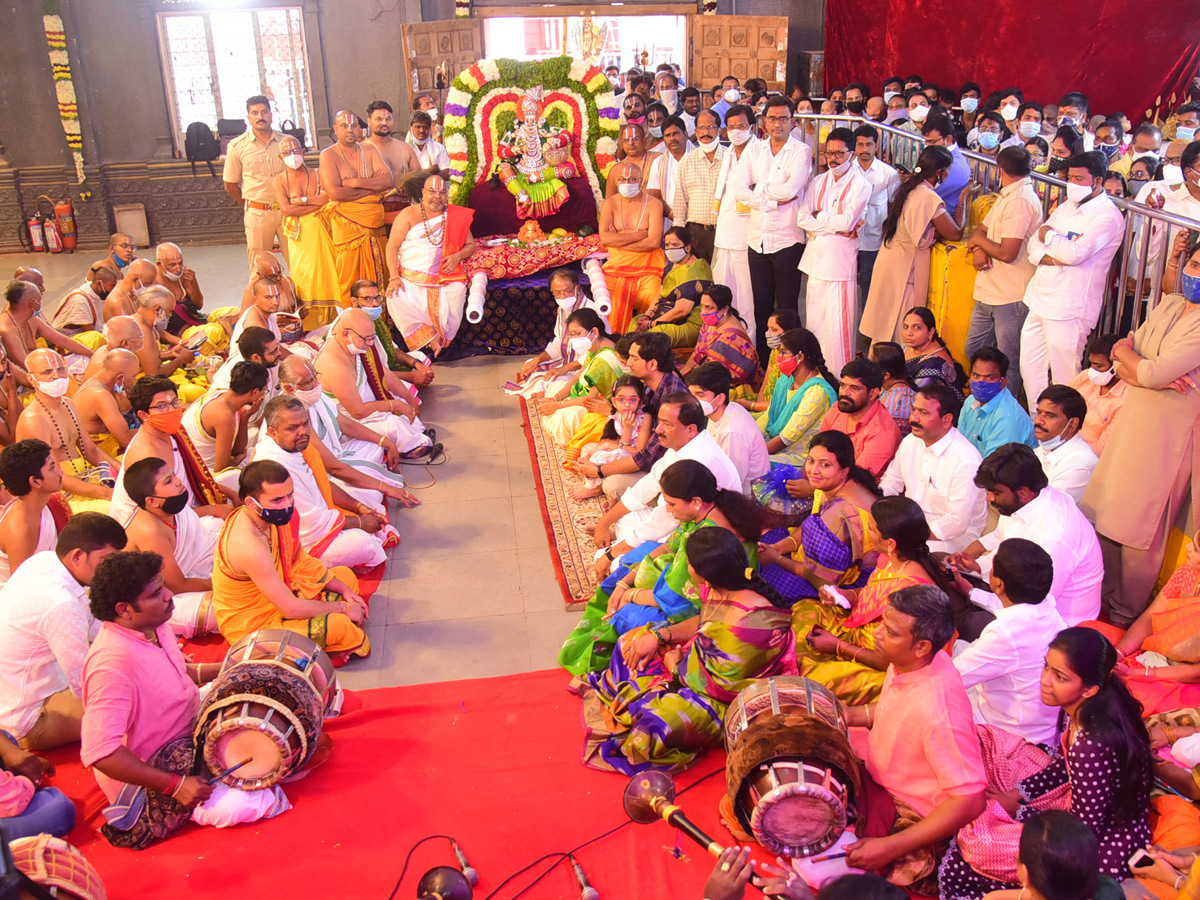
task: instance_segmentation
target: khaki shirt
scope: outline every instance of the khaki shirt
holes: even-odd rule
[[[231,183],[240,183],[243,199],[270,204],[276,201],[271,180],[285,169],[280,155],[281,143],[286,135],[273,131],[269,140],[265,144],[256,137],[251,128],[229,142],[223,172],[223,181]]]
[[[977,273],[974,288],[974,299],[987,305],[1003,305],[1021,301],[1036,268],[1028,258],[1027,247],[1029,239],[1043,223],[1043,215],[1040,201],[1033,189],[1032,179],[1027,177],[1010,184],[1001,190],[998,198],[984,219],[982,225],[988,238],[999,244],[1004,238],[1020,238],[1022,244],[1014,261],[1010,264],[992,258],[992,268]]]

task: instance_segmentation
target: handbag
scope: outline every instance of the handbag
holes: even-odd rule
[[[308,148],[306,141],[306,130],[297,126],[293,120],[289,119],[281,123],[280,130],[284,133],[296,139],[300,144],[303,151],[307,152]]]

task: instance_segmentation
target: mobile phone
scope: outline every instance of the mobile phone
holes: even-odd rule
[[[1149,855],[1145,849],[1139,849],[1129,858],[1128,863],[1131,869],[1140,869],[1149,867],[1154,864],[1155,859]]]

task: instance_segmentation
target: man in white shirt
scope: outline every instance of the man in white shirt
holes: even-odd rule
[[[863,219],[872,188],[854,159],[855,136],[849,128],[835,128],[829,132],[824,148],[829,168],[809,182],[798,212],[798,224],[806,233],[808,248],[798,267],[808,275],[805,321],[823,349],[826,363],[832,372],[839,372],[854,355],[854,339],[858,323],[855,318],[855,286],[859,240],[856,231]]]
[[[983,220],[982,227],[974,229],[968,241],[976,271],[973,308],[965,344],[965,353],[969,359],[982,347],[995,346],[1010,360],[1019,360],[1021,331],[1029,309],[1022,300],[1036,267],[1029,261],[1027,250],[1029,240],[1043,223],[1042,204],[1032,186],[1030,154],[1022,146],[1001,149],[997,157],[1001,187],[998,198]],[[1009,370],[1007,388],[1014,397],[1020,397],[1019,366]]]
[[[720,489],[742,491],[742,480],[737,468],[707,431],[707,419],[698,400],[689,393],[675,393],[664,398],[658,410],[656,433],[667,450],[646,475],[622,494],[620,499],[601,516],[595,528],[594,539],[597,546],[604,549],[597,563],[605,569],[625,552],[647,541],[664,541],[678,524],[667,509],[653,502],[660,496],[659,481],[664,470],[679,459],[691,459],[701,462],[715,475]]]
[[[1031,541],[1013,537],[1001,543],[996,551],[989,583],[991,593],[1001,606],[974,642],[956,644],[954,661],[968,693],[976,722],[1000,728],[1020,736],[1032,743],[1053,744],[1057,734],[1058,707],[1048,707],[1041,701],[1041,678],[1046,650],[1058,633],[1067,627],[1049,594],[1053,581],[1053,563],[1046,551]],[[987,592],[973,589],[959,576],[959,586],[978,602]]]
[[[751,481],[768,473],[770,461],[764,436],[754,417],[739,404],[728,402],[731,385],[731,372],[718,362],[706,362],[694,369],[686,378],[690,392],[699,402],[708,419],[707,431],[733,463],[742,480],[743,492],[749,496]]]
[[[878,130],[870,125],[863,125],[854,130],[856,162],[871,186],[871,194],[859,230],[858,273],[857,277],[859,292],[857,307],[856,322],[861,319],[862,306],[868,294],[875,261],[882,243],[882,231],[890,203],[900,184],[899,172],[877,157],[879,136]]]
[[[1054,580],[1050,591],[1060,616],[1069,626],[1096,618],[1100,612],[1103,563],[1100,546],[1094,528],[1069,496],[1051,486],[1033,449],[1013,442],[997,449],[986,458],[976,474],[975,483],[987,492],[989,502],[1001,514],[997,528],[947,560],[958,570],[990,578],[995,551],[1003,541],[1015,537],[1025,538],[1044,548],[1053,561]]]
[[[1179,141],[1172,141],[1167,150],[1168,160],[1174,154],[1180,156],[1178,182],[1173,182],[1165,176],[1172,163],[1164,164],[1164,181],[1147,183],[1138,193],[1137,201],[1155,209],[1187,219],[1200,219],[1200,142],[1193,142],[1178,149]],[[1164,252],[1171,253],[1180,227],[1153,220],[1150,224],[1151,231],[1150,244],[1145,276],[1150,282],[1148,291],[1143,291],[1143,297],[1159,297]],[[1135,263],[1131,261],[1129,278],[1136,278]],[[1135,236],[1133,246],[1140,249],[1141,239]],[[1167,264],[1177,261],[1168,259]]]
[[[748,150],[757,142],[752,126],[754,119],[751,109],[747,106],[739,104],[730,108],[725,119],[730,145],[724,156],[715,187],[713,201],[717,212],[712,269],[714,282],[728,286],[733,294],[733,305],[746,323],[747,333],[754,336],[757,332],[757,323],[748,257],[748,237],[750,222],[750,207],[736,200],[736,171]],[[765,331],[766,320],[761,323]]]
[[[673,210],[681,162],[688,151],[694,149],[689,143],[686,136],[686,127],[681,119],[676,116],[669,116],[664,120],[662,128],[664,150],[653,158],[647,183],[647,189],[650,194],[662,202],[664,213],[664,233],[673,226],[675,218]]]
[[[1038,396],[1033,422],[1034,435],[1038,442],[1035,452],[1047,476],[1050,486],[1067,494],[1078,504],[1099,461],[1097,455],[1084,439],[1080,431],[1087,414],[1087,402],[1077,390],[1067,385],[1050,385]]]
[[[409,130],[405,140],[415,151],[421,170],[436,167],[444,171],[449,167],[448,153],[443,145],[432,137],[433,121],[428,112],[417,111],[412,114]]]
[[[86,587],[101,560],[126,546],[125,531],[115,520],[99,513],[85,512],[73,516],[60,532],[55,550],[39,552],[24,562],[0,591],[0,727],[16,737],[24,750],[43,750],[79,741],[83,710],[81,681],[84,660],[88,651],[91,620],[87,605]]]
[[[953,425],[961,406],[956,393],[946,385],[932,384],[920,389],[915,396],[910,417],[911,433],[902,440],[880,483],[883,494],[890,496],[903,494],[916,502],[924,511],[931,534],[929,545],[931,552],[957,553],[980,538],[987,521],[985,492],[975,484],[975,476],[981,461],[979,451]]]
[[[1104,163],[1099,154],[1082,153],[1068,161],[1067,198],[1028,242],[1029,259],[1037,268],[1026,289],[1023,302],[1030,308],[1020,335],[1020,368],[1027,398],[1039,397],[1048,383],[1066,383],[1079,372],[1084,344],[1099,318],[1111,262],[1121,244],[1126,220],[1103,189]]]
[[[736,170],[735,199],[751,209],[747,239],[749,268],[754,300],[755,321],[763,326],[774,309],[797,309],[800,285],[799,263],[804,249],[805,234],[796,221],[812,171],[813,154],[811,148],[792,133],[792,106],[786,98],[775,95],[768,98],[764,116],[768,138],[750,147]],[[770,351],[765,342],[765,328],[761,328],[756,336],[759,359],[767,359]]]

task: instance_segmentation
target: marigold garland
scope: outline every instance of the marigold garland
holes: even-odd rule
[[[64,26],[61,17],[56,14],[45,14],[42,19],[48,46],[60,118],[66,138],[74,159],[77,182],[80,188],[80,199],[85,200],[91,199],[91,191],[85,187],[86,175],[84,169],[83,145],[78,113],[78,104],[67,49]],[[47,8],[56,9],[56,4],[49,4]]]
[[[444,138],[450,161],[451,201],[465,205],[475,184],[489,176],[496,162],[496,142],[515,121],[522,91],[542,84],[545,91],[543,114],[552,125],[566,129],[572,134],[574,156],[590,185],[598,203],[603,199],[607,173],[615,161],[619,110],[607,79],[600,68],[566,57],[534,62],[524,62],[508,59],[482,59],[458,75],[451,84],[445,105]]]

